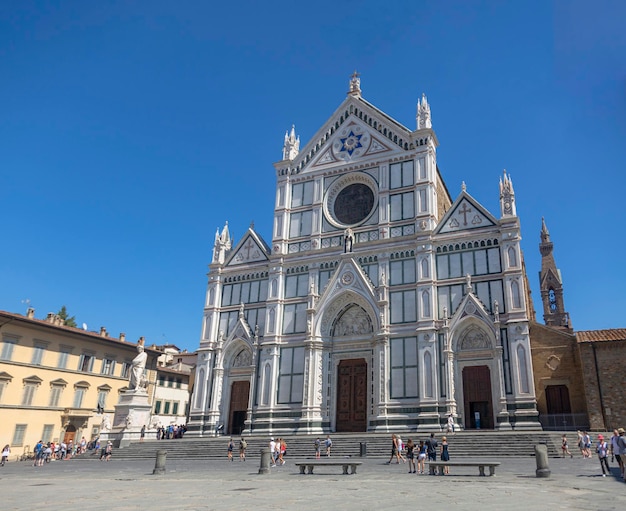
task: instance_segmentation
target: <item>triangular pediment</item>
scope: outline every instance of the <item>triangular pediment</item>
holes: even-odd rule
[[[233,250],[226,263],[226,266],[234,266],[257,262],[264,262],[269,259],[270,251],[268,246],[256,232],[250,227],[244,236]]]
[[[316,324],[312,326],[316,335],[330,335],[333,324],[340,314],[352,306],[357,304],[369,317],[369,321],[373,329],[379,328],[378,307],[375,295],[375,288],[358,262],[353,257],[344,257],[340,262],[335,271],[331,276],[319,299],[316,301],[315,308],[320,314],[315,315]]]
[[[450,330],[456,330],[460,324],[470,320],[478,321],[494,336],[497,334],[494,322],[486,309],[484,304],[471,292],[467,293],[450,319]]]
[[[465,191],[462,192],[449,209],[435,230],[435,234],[441,234],[497,226],[497,219],[492,215],[479,203]]]
[[[552,268],[548,268],[545,272],[541,277],[540,281],[540,285],[542,288],[557,287],[561,287],[561,279],[559,274],[554,272]]]
[[[244,340],[250,344],[252,344],[252,336],[253,338],[252,330],[244,318],[243,314],[239,314],[237,321],[231,329],[226,341],[228,343],[235,339],[240,339]]]
[[[359,96],[348,96],[289,165],[299,174],[322,167],[339,163],[350,163],[376,155],[400,153],[414,148],[410,130]]]

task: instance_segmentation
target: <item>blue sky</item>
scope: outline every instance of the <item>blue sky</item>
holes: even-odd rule
[[[546,218],[564,280],[566,307],[577,330],[626,327],[624,204],[626,145],[626,3],[618,1],[494,2],[349,1],[283,2],[156,2],[12,1],[0,4],[0,199],[5,213],[0,261],[0,309],[25,314],[27,298],[40,318],[64,306],[92,331],[104,325],[113,336],[123,332],[132,340],[145,335],[149,344],[169,342],[190,350],[198,347],[206,282],[215,230],[227,220],[237,241],[251,223],[270,242],[275,180],[272,163],[281,159],[283,133],[294,123],[304,145],[344,99],[351,72],[358,69],[364,98],[414,130],[416,100],[426,92],[432,109],[433,126],[439,138],[438,165],[454,199],[466,181],[468,192],[498,216],[498,181],[505,167],[513,178],[527,267],[538,317],[542,317],[537,276],[540,266],[538,246],[542,215]]]

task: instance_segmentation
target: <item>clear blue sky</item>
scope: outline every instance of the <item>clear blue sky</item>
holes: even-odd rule
[[[266,241],[270,242],[275,180],[272,163],[281,159],[283,133],[294,123],[304,145],[344,99],[350,74],[358,69],[364,98],[410,128],[415,128],[415,103],[426,92],[439,142],[438,163],[453,198],[465,180],[469,193],[498,216],[498,180],[504,167],[512,176],[521,220],[526,264],[538,315],[542,319],[537,276],[540,265],[538,246],[541,217],[545,215],[564,280],[566,307],[577,330],[626,327],[625,229],[626,93],[626,3],[619,1],[496,2],[348,1],[285,2],[21,1],[0,4],[0,198],[4,215],[0,264],[0,309],[24,313],[29,298],[39,318],[64,306],[92,331],[104,325],[113,336],[125,331],[131,341],[143,335],[150,343],[170,342],[193,351],[199,342],[207,272],[216,228],[227,220],[237,241],[252,221]]]

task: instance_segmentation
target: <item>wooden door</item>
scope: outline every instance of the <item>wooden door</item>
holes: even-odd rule
[[[237,381],[232,383],[229,413],[229,420],[227,433],[233,435],[240,435],[244,428],[249,399],[250,381]]]
[[[74,442],[76,433],[76,427],[70,424],[66,429],[63,440],[64,443],[69,444],[70,441]]]
[[[568,387],[565,385],[550,385],[545,388],[547,412],[549,414],[567,414],[571,413],[571,408]]]
[[[465,429],[493,429],[493,412],[491,388],[490,371],[488,366],[471,366],[464,368],[462,373],[463,379],[464,405],[465,425]]]
[[[348,360],[342,360],[339,365],[338,370],[336,429],[337,432],[362,432],[367,430],[367,362],[363,359],[352,359]]]

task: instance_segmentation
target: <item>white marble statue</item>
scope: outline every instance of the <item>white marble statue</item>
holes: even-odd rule
[[[137,347],[138,355],[132,360],[129,381],[129,390],[138,390],[143,388],[143,376],[147,360],[147,354],[145,352],[143,344],[138,344]]]

